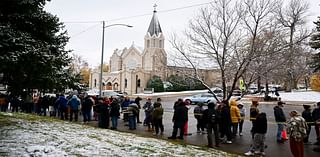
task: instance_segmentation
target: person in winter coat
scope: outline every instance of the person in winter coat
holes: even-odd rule
[[[218,147],[219,147],[219,137],[218,124],[220,120],[220,119],[219,115],[215,109],[215,106],[216,104],[212,102],[211,102],[209,103],[208,104],[208,109],[204,110],[203,113],[203,119],[201,119],[205,122],[202,122],[206,125],[207,131],[208,147],[211,148],[213,147],[213,134],[214,132],[215,140],[215,146]]]
[[[252,127],[251,131],[252,139],[254,138],[254,132],[252,131],[253,127],[255,121],[257,116],[259,113],[258,105],[259,105],[258,101],[253,100],[250,108],[250,120],[252,123]]]
[[[285,139],[282,138],[282,131],[286,130],[284,129],[286,121],[286,118],[284,113],[282,109],[284,102],[280,101],[276,104],[278,105],[274,107],[274,111],[275,121],[276,121],[278,126],[277,135],[277,142],[279,143],[283,143]]]
[[[140,113],[141,105],[140,100],[141,102],[142,98],[138,97],[135,98],[135,102],[138,106],[138,110],[139,108],[137,115],[136,114],[137,122],[139,124],[143,123],[140,121]]]
[[[231,139],[232,141],[231,124],[232,124],[230,112],[230,108],[227,100],[223,100],[221,104],[221,106],[222,104],[220,113],[221,117],[220,126],[221,127],[220,132],[221,130],[220,138],[224,138],[225,135],[227,138],[226,144],[232,144],[232,143]]]
[[[317,107],[312,111],[312,115],[315,125],[315,129],[317,137],[317,143],[316,141],[315,145],[320,145],[320,102],[317,102]]]
[[[127,110],[130,103],[130,101],[129,97],[125,97],[122,103],[121,104],[121,110],[123,114],[123,119],[125,122],[128,121],[128,114]]]
[[[309,144],[309,136],[311,131],[311,127],[313,123],[312,113],[311,112],[311,108],[310,110],[311,106],[309,105],[303,105],[304,109],[303,113],[302,111],[302,116],[305,120],[307,123],[307,134],[305,138],[304,137],[304,142],[305,144]]]
[[[291,152],[294,157],[303,157],[304,155],[304,146],[303,141],[307,133],[307,125],[303,117],[301,117],[297,111],[291,111],[289,115],[291,117],[288,123],[287,131],[289,136],[290,148]]]
[[[153,104],[154,108],[152,115],[153,121],[153,123],[155,127],[155,131],[154,135],[158,135],[159,133],[159,128],[161,131],[160,135],[163,135],[164,130],[163,121],[162,123],[163,114],[163,110],[161,102],[161,99],[159,98],[157,98],[157,101]]]
[[[130,103],[128,107],[129,124],[129,129],[131,130],[135,130],[136,128],[136,116],[139,109],[137,104],[133,101],[131,102]]]
[[[178,136],[178,140],[179,139],[183,140],[184,132],[184,126],[185,124],[188,120],[188,110],[185,106],[183,102],[176,104],[177,106],[175,107],[174,114],[172,120],[174,124],[173,129],[172,135],[167,139],[176,139],[177,137],[178,128],[180,131],[180,136]]]
[[[234,138],[237,134],[237,130],[239,122],[241,117],[240,115],[240,111],[238,107],[237,106],[237,102],[235,100],[231,100],[230,103],[230,113],[232,125],[232,134]]]
[[[91,121],[91,113],[92,107],[94,104],[94,103],[91,97],[90,96],[86,96],[88,97],[85,97],[84,101],[83,101],[81,110],[83,115],[83,122],[86,123],[87,123]]]
[[[265,155],[264,149],[265,147],[264,143],[265,141],[265,136],[267,132],[267,118],[265,113],[263,112],[262,112],[258,114],[253,124],[253,126],[252,130],[254,133],[253,143],[251,148],[245,155],[249,156],[257,154],[264,155]]]
[[[71,107],[70,108],[70,119],[68,120],[72,121],[73,119],[73,114],[75,118],[75,121],[78,121],[78,114],[80,105],[80,101],[76,95],[73,95],[71,99],[68,101],[67,106]]]
[[[241,103],[240,103],[236,106],[238,107],[240,111],[240,115],[239,128],[239,135],[242,136],[243,134],[242,133],[244,121],[245,117],[246,109],[245,109],[243,104]]]
[[[106,128],[106,130],[109,126],[109,104],[107,102],[109,101],[104,101],[103,97],[98,99],[98,105],[97,103],[96,108],[98,115],[98,126],[101,128]]]
[[[14,112],[18,112],[20,104],[20,101],[17,96],[13,96],[10,101],[11,111]]]
[[[57,99],[55,103],[57,104],[60,115],[60,119],[63,120],[68,120],[68,116],[67,103],[68,101],[63,94],[61,94],[58,99]]]
[[[110,114],[112,125],[111,129],[114,130],[116,130],[118,125],[118,119],[120,116],[120,108],[119,103],[117,99],[113,99],[113,100],[110,106]]]
[[[196,118],[197,122],[197,133],[201,133],[205,131],[205,129],[204,131],[205,125],[203,117],[203,113],[204,109],[203,107],[203,103],[198,103],[196,107],[194,109],[194,117]]]
[[[144,123],[148,128],[147,132],[148,131],[152,131],[153,130],[153,126],[154,126],[152,123],[152,113],[154,108],[151,102],[151,98],[147,98],[147,102],[144,104],[143,109],[145,109],[145,118]]]

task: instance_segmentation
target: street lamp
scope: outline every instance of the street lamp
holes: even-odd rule
[[[131,27],[129,28],[133,27],[133,26],[125,24],[113,24],[105,26],[105,21],[103,21],[103,26],[102,41],[102,49],[101,58],[100,73],[99,88],[99,95],[101,98],[102,94],[102,83],[103,69],[103,65],[104,49],[104,32],[105,28],[111,27],[114,26],[120,26]]]

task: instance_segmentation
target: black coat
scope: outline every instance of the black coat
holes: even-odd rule
[[[259,114],[256,119],[253,123],[253,125],[252,132],[255,133],[266,134],[267,132],[267,118],[263,116],[262,116]]]
[[[220,112],[220,116],[221,118],[220,122],[221,124],[230,125],[232,122],[231,121],[230,108],[227,106],[223,106]]]
[[[281,107],[277,106],[275,106],[274,109],[274,114],[276,122],[286,122],[286,118]]]
[[[119,117],[120,115],[120,105],[116,102],[112,102],[110,106],[110,117]]]
[[[171,119],[175,122],[179,122],[184,123],[188,121],[188,108],[182,105],[180,105],[176,107],[174,111],[173,119]]]
[[[307,122],[313,122],[312,113],[311,115],[311,110],[310,109],[306,109],[308,110],[304,110],[302,113],[302,116],[305,120]]]
[[[315,108],[312,113],[313,120],[315,121],[320,119],[320,108],[318,107],[319,108]]]
[[[85,98],[85,99],[82,104],[82,108],[80,108],[84,111],[90,111],[93,105],[93,101],[89,98]]]

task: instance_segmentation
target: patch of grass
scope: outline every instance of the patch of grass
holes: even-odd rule
[[[103,140],[102,139],[96,135],[92,134],[91,135],[87,135],[89,138],[96,139],[99,141]]]

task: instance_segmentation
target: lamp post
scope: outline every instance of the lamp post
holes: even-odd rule
[[[129,27],[133,27],[133,26],[125,24],[113,24],[105,26],[105,21],[103,21],[103,25],[102,29],[103,27],[102,38],[102,48],[101,59],[100,72],[99,87],[99,95],[101,98],[102,94],[102,83],[103,69],[103,65],[104,49],[104,32],[105,28],[111,27],[114,26],[122,26]]]

